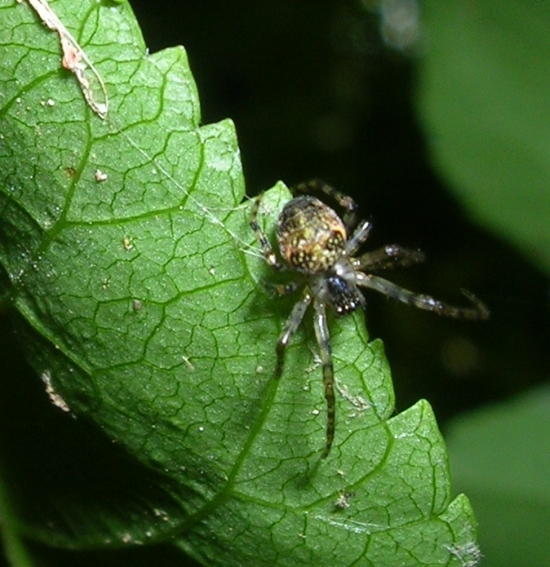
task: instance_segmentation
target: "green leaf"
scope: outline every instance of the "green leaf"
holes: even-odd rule
[[[474,565],[475,524],[468,501],[462,495],[451,502],[446,451],[429,405],[424,400],[394,418],[394,394],[381,342],[368,343],[361,315],[331,322],[338,389],[336,445],[328,459],[319,460],[325,441],[325,408],[321,380],[311,352],[315,344],[307,323],[289,349],[283,379],[273,380],[276,338],[291,303],[277,302],[263,291],[261,281],[269,274],[248,224],[250,203],[241,204],[245,187],[232,122],[200,126],[198,95],[182,48],[148,55],[128,3],[51,1],[52,8],[80,43],[105,83],[110,111],[105,121],[94,113],[74,75],[61,68],[59,37],[42,25],[27,3],[1,1],[2,93],[1,125],[0,260],[7,275],[3,283],[20,315],[19,328],[30,360],[45,384],[57,417],[32,421],[38,405],[26,413],[35,430],[26,442],[34,449],[26,454],[24,444],[2,443],[1,470],[5,483],[0,506],[4,523],[33,539],[63,548],[102,549],[168,542],[208,565],[432,565]],[[271,227],[289,193],[281,184],[265,196],[262,219]],[[89,67],[86,72],[94,97],[102,94]],[[54,435],[43,425],[53,420]]]
[[[543,2],[481,0],[471,4],[456,0],[441,2],[436,0],[424,2],[424,24],[429,43],[420,65],[419,108],[437,165],[476,219],[516,245],[525,255],[548,271],[550,267],[550,224],[547,217],[550,207],[548,139],[550,135],[550,107],[548,103],[550,80],[548,61],[550,54],[550,4]]]
[[[463,417],[454,423],[449,432],[449,449],[452,459],[453,477],[460,489],[467,490],[472,499],[480,521],[480,537],[485,556],[483,564],[489,567],[510,567],[515,566],[536,567],[550,564],[550,543],[547,536],[550,529],[550,482],[548,472],[550,468],[550,420],[548,409],[550,402],[550,392],[548,387],[543,387],[513,401],[493,406]]]

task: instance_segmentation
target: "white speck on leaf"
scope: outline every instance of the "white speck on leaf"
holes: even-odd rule
[[[108,178],[107,174],[98,169],[98,170],[95,171],[95,179],[98,183],[106,181]]]

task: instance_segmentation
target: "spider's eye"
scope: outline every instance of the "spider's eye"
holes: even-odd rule
[[[328,295],[328,300],[335,310],[338,315],[344,315],[353,311],[363,304],[364,298],[355,286],[351,287],[346,280],[339,276],[333,275],[335,276],[329,276],[326,280],[326,288]]]

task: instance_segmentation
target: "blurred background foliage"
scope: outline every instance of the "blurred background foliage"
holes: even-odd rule
[[[249,196],[269,188],[280,178],[289,185],[318,176],[358,200],[361,215],[375,223],[370,247],[393,243],[420,248],[429,256],[427,264],[390,275],[403,286],[454,303],[465,302],[458,290],[468,288],[487,303],[493,316],[488,323],[447,320],[368,294],[367,323],[371,336],[383,339],[394,377],[398,411],[423,398],[430,400],[444,432],[450,429],[451,454],[458,488],[468,492],[479,519],[484,565],[550,565],[547,537],[524,537],[544,531],[540,518],[550,517],[550,486],[541,473],[549,463],[540,451],[548,447],[548,404],[536,396],[536,421],[524,399],[516,405],[510,401],[548,380],[550,363],[548,261],[541,255],[548,241],[530,242],[529,235],[544,233],[544,224],[548,158],[543,150],[550,139],[546,82],[550,85],[549,57],[550,11],[537,2],[454,1],[417,3],[412,0],[185,0],[131,1],[151,52],[177,44],[185,45],[199,90],[204,124],[230,117],[236,124]],[[512,499],[501,498],[512,483],[504,483],[501,494],[486,496],[492,480],[532,455],[536,460],[513,477],[517,486],[533,488],[527,492],[511,489]],[[457,416],[505,401],[510,404],[467,422],[450,425]],[[17,356],[10,333],[1,333],[2,350]],[[485,485],[467,476],[470,470],[484,470]],[[529,543],[519,557],[510,552],[519,539]],[[41,385],[35,383],[24,395],[42,397]],[[516,415],[514,440],[504,425]],[[60,559],[43,557],[42,564],[66,564]],[[515,452],[506,444],[510,441],[530,450]],[[542,514],[534,516],[529,506],[535,500]],[[10,365],[28,372],[18,357]],[[505,530],[507,515],[517,522]],[[503,140],[507,151],[495,150]],[[498,217],[499,203],[507,212]]]

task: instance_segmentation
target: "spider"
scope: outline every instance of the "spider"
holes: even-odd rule
[[[318,179],[295,186],[293,193],[305,193],[295,197],[285,205],[278,219],[276,232],[279,250],[283,260],[279,259],[257,221],[262,195],[256,198],[251,211],[250,226],[261,246],[266,263],[277,271],[290,270],[299,277],[288,284],[268,284],[277,295],[287,295],[302,288],[301,298],[297,301],[284,325],[276,346],[276,364],[275,377],[280,378],[283,372],[285,351],[300,325],[309,306],[313,304],[314,329],[320,355],[327,410],[326,443],[321,458],[326,458],[329,454],[334,440],[335,424],[334,372],[329,331],[327,321],[327,309],[333,310],[337,316],[343,316],[365,306],[365,299],[360,287],[373,289],[407,304],[450,317],[481,320],[489,318],[488,308],[471,293],[462,292],[472,303],[472,307],[458,307],[446,304],[427,295],[414,293],[372,273],[399,266],[409,266],[423,261],[425,257],[421,251],[404,248],[398,245],[389,245],[356,257],[354,255],[370,234],[372,224],[366,220],[357,225],[356,204],[354,200]],[[316,197],[306,193],[321,192],[334,200],[345,211],[342,217]]]

